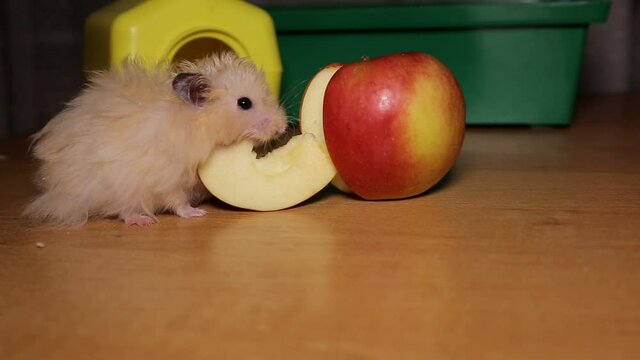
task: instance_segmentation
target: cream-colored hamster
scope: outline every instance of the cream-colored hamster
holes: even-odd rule
[[[184,62],[171,67],[158,66],[150,71],[133,61],[127,62],[121,69],[97,73],[91,78],[86,88],[40,131],[33,136],[33,155],[40,163],[36,181],[43,192],[26,207],[25,214],[32,218],[67,225],[81,225],[92,217],[120,217],[128,225],[146,226],[155,222],[157,213],[168,211],[183,217],[204,216],[206,211],[191,206],[201,201],[206,193],[199,182],[197,168],[217,146],[248,138],[258,144],[269,140],[284,132],[287,124],[285,112],[270,92],[263,73],[250,61],[228,52],[192,62]]]

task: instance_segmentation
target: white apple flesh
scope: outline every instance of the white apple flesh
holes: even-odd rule
[[[284,209],[298,204],[308,199],[320,191],[332,180],[336,173],[323,141],[318,141],[313,134],[303,134],[292,137],[287,144],[258,159],[251,142],[247,140],[229,146],[218,148],[198,170],[202,182],[213,195],[224,202],[239,208],[261,211],[270,211]]]
[[[302,97],[300,108],[300,129],[303,134],[308,133],[312,134],[325,146],[325,142],[323,126],[323,104],[325,91],[329,82],[333,76],[343,65],[339,63],[333,63],[324,67],[315,74],[309,82]],[[333,186],[346,193],[352,193],[352,192],[337,172],[331,183]]]
[[[300,129],[302,133],[309,133],[314,134],[317,139],[324,144],[323,119],[323,101],[326,88],[333,75],[339,70],[342,64],[334,63],[324,67],[315,74],[309,82],[304,92],[300,105]]]

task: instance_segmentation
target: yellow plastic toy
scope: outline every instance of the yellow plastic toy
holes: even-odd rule
[[[253,5],[240,0],[120,0],[112,3],[90,15],[85,22],[85,42],[84,65],[86,70],[104,69],[121,64],[123,60],[130,56],[135,56],[148,61],[169,60],[173,62],[184,59],[193,60],[218,51],[231,50],[241,57],[249,58],[264,71],[271,90],[275,96],[279,96],[282,72],[282,68],[273,21],[267,12]]]

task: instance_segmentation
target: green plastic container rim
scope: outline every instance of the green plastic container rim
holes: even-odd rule
[[[531,2],[476,2],[436,3],[386,6],[378,5],[340,7],[313,6],[301,7],[276,7],[266,8],[272,17],[278,32],[356,31],[373,30],[398,30],[452,28],[501,27],[526,26],[573,25],[606,22],[610,4],[610,0],[539,0]]]

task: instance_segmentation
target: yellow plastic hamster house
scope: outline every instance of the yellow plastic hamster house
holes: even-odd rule
[[[273,94],[279,96],[282,72],[282,68],[273,21],[267,12],[253,5],[240,0],[118,0],[89,15],[85,23],[85,37],[84,64],[85,70],[105,69],[120,63],[129,56],[133,55],[147,61],[168,60],[173,62],[183,59],[193,60],[214,52],[230,50],[240,56],[249,58],[264,71]]]

